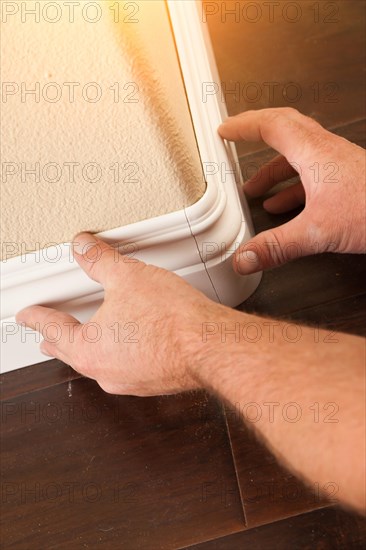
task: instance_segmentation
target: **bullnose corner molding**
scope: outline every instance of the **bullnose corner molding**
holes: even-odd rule
[[[241,176],[234,171],[238,164],[235,148],[221,140],[217,133],[217,127],[227,115],[225,106],[216,95],[211,95],[208,101],[202,101],[202,85],[219,81],[208,33],[200,16],[200,3],[195,0],[167,0],[168,8],[200,155],[207,184],[206,191],[199,201],[185,209],[100,233],[100,237],[128,254],[132,246],[135,257],[144,261],[175,272],[215,301],[234,307],[241,303],[252,294],[260,282],[261,274],[240,277],[232,269],[232,257],[236,249],[253,236],[250,214],[241,189]],[[21,309],[33,304],[54,305],[85,323],[93,315],[103,299],[103,288],[88,278],[73,259],[70,243],[63,243],[53,252],[47,249],[57,261],[50,261],[49,254],[28,254],[2,262],[1,292],[1,373],[49,360],[39,352],[40,334],[26,329],[15,324],[15,314]]]

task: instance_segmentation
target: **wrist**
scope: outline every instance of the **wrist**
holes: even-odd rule
[[[189,330],[185,331],[183,336],[184,348],[185,366],[188,378],[192,380],[198,388],[219,392],[222,383],[223,373],[226,366],[232,367],[236,354],[242,357],[243,351],[236,337],[240,330],[241,326],[253,318],[249,315],[212,302],[209,307],[202,310],[200,314],[196,314],[194,319],[189,324]]]

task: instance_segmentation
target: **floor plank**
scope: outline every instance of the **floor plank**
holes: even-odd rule
[[[328,331],[337,331],[349,333],[365,337],[366,333],[365,313],[366,309],[366,293],[358,296],[341,299],[298,311],[293,312],[285,317],[290,321],[298,323],[305,323],[311,326],[327,328]],[[330,339],[334,336],[329,332],[326,337]]]
[[[220,74],[218,95],[226,103],[230,116],[247,110],[287,106],[296,108],[305,114],[312,116],[327,127],[344,124],[366,116],[364,94],[366,74],[362,67],[365,48],[366,5],[364,0],[337,0],[331,3],[303,0],[289,4],[283,0],[275,4],[259,0],[254,3],[246,2],[204,2],[212,5],[206,18]],[[263,145],[242,142],[238,146],[240,156],[263,148]],[[227,14],[229,10],[234,11],[232,15]]]
[[[222,407],[216,400],[200,392],[168,397],[147,398],[119,397],[106,394],[93,381],[78,378],[69,385],[65,383],[30,393],[2,403],[2,485],[1,548],[27,549],[32,548],[82,548],[171,549],[242,530],[244,526],[243,512]]]
[[[366,261],[364,256],[350,255],[336,255],[326,254],[321,256],[302,258],[275,269],[269,270],[264,273],[260,286],[254,294],[244,303],[239,306],[239,310],[260,314],[274,318],[289,316],[294,312],[298,312],[305,309],[318,307],[319,317],[319,322],[323,320],[320,306],[334,301],[348,298],[352,300],[365,292],[366,268]],[[303,322],[307,321],[306,314],[304,314]],[[301,315],[297,314],[297,319],[301,321]]]
[[[278,463],[270,451],[258,440],[253,431],[243,424],[240,412],[237,404],[236,407],[226,409],[227,420],[236,468],[246,520],[246,526],[250,528],[275,521],[311,510],[330,505],[321,495],[317,484],[307,487]],[[330,487],[329,492],[333,492],[333,487]]]
[[[73,380],[81,377],[81,375],[57,359],[47,361],[0,375],[0,400],[4,400],[45,388],[65,382],[70,382]]]

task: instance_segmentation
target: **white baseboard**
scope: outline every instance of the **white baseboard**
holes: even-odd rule
[[[238,166],[235,149],[221,140],[217,133],[217,127],[226,115],[225,107],[216,96],[210,97],[210,101],[202,102],[202,84],[209,82],[218,82],[216,68],[208,36],[201,21],[199,3],[194,0],[168,0],[168,5],[200,155],[205,171],[207,187],[204,195],[196,204],[179,211],[101,233],[101,237],[126,253],[133,251],[135,257],[144,261],[175,272],[214,300],[233,307],[244,301],[256,288],[260,280],[260,274],[243,277],[236,275],[232,268],[232,255],[237,247],[251,238],[253,234],[249,211],[244,197],[240,190],[239,173],[227,173],[229,167]],[[37,253],[31,253],[2,262],[1,339],[1,373],[48,360],[39,350],[40,337],[38,333],[26,330],[15,323],[15,315],[20,309],[35,304],[50,305],[69,312],[83,322],[87,321],[103,300],[102,287],[88,278],[73,259],[69,242]]]

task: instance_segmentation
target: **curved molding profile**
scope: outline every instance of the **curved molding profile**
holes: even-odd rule
[[[237,161],[235,149],[221,140],[217,133],[217,127],[226,116],[225,106],[217,96],[211,96],[209,101],[204,102],[202,96],[203,83],[219,82],[209,38],[200,17],[200,3],[195,0],[167,0],[168,7],[198,146],[207,184],[205,193],[197,203],[179,211],[100,233],[101,237],[127,255],[127,262],[131,256],[175,272],[212,299],[230,306],[236,306],[250,296],[259,284],[260,274],[240,277],[232,270],[232,256],[237,247],[251,238],[253,232],[246,201],[240,190],[240,173],[236,173]],[[73,259],[70,244],[64,243],[36,253],[31,253],[2,262],[2,298],[1,302],[2,368],[4,372],[48,360],[39,350],[40,334],[15,324],[15,313],[25,307],[35,304],[49,305],[70,313],[83,322],[87,322],[103,300],[103,291],[100,285],[89,279]]]

